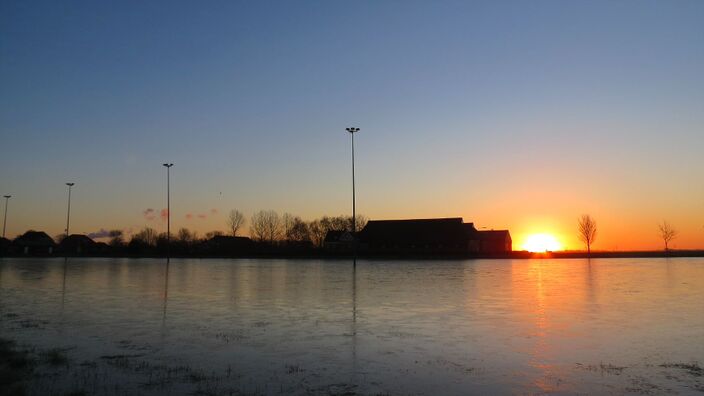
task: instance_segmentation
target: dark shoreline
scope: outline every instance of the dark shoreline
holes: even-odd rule
[[[479,255],[436,253],[361,253],[357,255],[357,259],[384,260],[461,260],[474,259],[553,259],[614,258],[673,258],[704,257],[704,250],[672,250],[668,251],[600,251],[591,253],[576,251],[548,252],[544,253],[533,253],[525,251],[516,251],[506,254],[489,254]],[[225,255],[172,254],[169,258],[192,258],[207,259],[211,258],[224,259],[326,259],[341,260],[351,260],[355,257],[349,253],[333,252],[317,252],[278,252],[251,254]],[[162,254],[146,255],[102,255],[98,254],[70,255],[63,254],[45,255],[26,255],[15,254],[0,256],[0,258],[62,258],[66,257],[75,258],[167,258]]]

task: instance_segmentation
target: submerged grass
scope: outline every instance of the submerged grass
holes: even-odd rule
[[[700,366],[697,361],[692,363],[665,363],[660,365],[660,367],[667,368],[674,368],[686,370],[691,375],[699,377],[704,375],[704,369]]]
[[[25,382],[31,377],[35,364],[27,351],[19,350],[15,342],[10,340],[0,338],[0,395],[5,396],[25,395],[26,391]]]
[[[44,361],[50,365],[55,366],[68,365],[68,358],[66,354],[66,350],[59,348],[53,348],[44,352],[40,355]]]

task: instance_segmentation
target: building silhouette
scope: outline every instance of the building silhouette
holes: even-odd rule
[[[509,230],[499,230],[481,231],[476,229],[473,223],[464,223],[462,218],[452,218],[389,220],[370,220],[364,228],[356,236],[357,249],[360,253],[393,254],[464,254],[473,255],[503,254],[512,252],[512,242]],[[348,232],[330,231],[325,239],[325,248],[331,251],[349,250],[354,246],[355,238]]]
[[[44,232],[31,230],[19,236],[13,241],[13,246],[17,252],[27,255],[51,255],[54,251],[56,244],[53,239]]]

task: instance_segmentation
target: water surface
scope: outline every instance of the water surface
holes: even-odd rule
[[[69,357],[69,364],[44,368],[29,389],[34,394],[75,390],[109,394],[355,394],[629,394],[702,394],[704,385],[704,259],[480,260],[448,261],[358,261],[356,268],[347,260],[260,260],[132,259],[14,259],[0,259],[0,336],[43,350],[59,347]]]

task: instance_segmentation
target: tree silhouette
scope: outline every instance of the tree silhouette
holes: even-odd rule
[[[322,247],[323,245],[324,239],[326,235],[328,230],[325,228],[320,219],[317,219],[312,221],[308,224],[309,234],[311,240],[315,246]]]
[[[272,210],[263,210],[254,213],[251,218],[250,233],[253,238],[260,241],[272,243],[280,239],[282,226],[282,223],[278,213]]]
[[[663,220],[663,224],[659,224],[659,229],[660,237],[663,239],[665,247],[665,251],[669,251],[669,243],[677,236],[678,232],[667,222]]]
[[[186,228],[180,228],[176,236],[176,241],[184,245],[194,244],[197,240],[197,234],[196,232],[192,232]]]
[[[287,241],[293,241],[297,242],[310,241],[310,236],[309,227],[307,223],[303,221],[300,217],[285,213],[283,217],[284,236]]]
[[[355,220],[357,233],[358,232],[361,231],[366,225],[368,221],[368,219],[366,216],[362,215],[357,215]]]
[[[352,231],[351,223],[352,217],[342,215],[334,217],[324,216],[322,218],[311,221],[308,225],[310,239],[317,247],[322,247],[324,242],[325,237],[329,231]],[[359,232],[364,228],[368,220],[364,215],[357,215],[356,220],[356,230]]]
[[[230,211],[227,221],[227,225],[231,231],[233,237],[236,237],[239,229],[244,225],[246,220],[244,216],[239,210],[234,209]]]
[[[116,248],[120,247],[124,245],[123,232],[122,230],[113,230],[109,231],[109,233],[110,238],[109,245]]]
[[[157,232],[153,229],[149,227],[144,227],[140,232],[136,234],[131,238],[131,242],[141,243],[148,246],[156,246],[157,242],[158,236]]]
[[[583,214],[578,220],[578,231],[580,239],[584,242],[587,248],[588,254],[589,256],[591,252],[591,246],[594,242],[597,232],[597,227],[596,222],[589,214]]]

